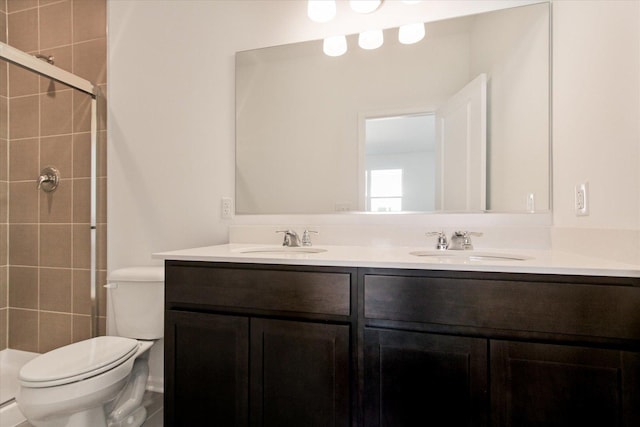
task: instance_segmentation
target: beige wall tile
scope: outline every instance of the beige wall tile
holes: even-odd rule
[[[80,179],[73,179],[73,223],[90,223],[90,213],[91,191],[91,180],[88,178],[84,178]]]
[[[107,224],[97,224],[96,243],[96,262],[98,270],[107,270]]]
[[[8,224],[4,223],[0,223],[0,266],[8,266]],[[0,281],[4,279],[4,277],[0,275]]]
[[[9,264],[15,266],[38,266],[38,224],[9,224]]]
[[[107,177],[107,131],[99,131],[97,134],[97,177]]]
[[[39,191],[40,203],[40,212],[39,219],[41,223],[71,223],[72,213],[72,180],[68,179],[61,179],[55,191],[49,192]]]
[[[6,14],[7,10],[6,4],[7,0],[0,0],[0,11],[5,12]]]
[[[8,309],[4,308],[5,309],[0,309],[0,350],[7,348],[8,341],[7,338],[7,327]]]
[[[57,191],[49,195],[37,191],[38,211],[43,225],[29,224],[4,225],[5,230],[11,229],[11,253],[4,258],[21,264],[4,267],[7,278],[11,268],[16,268],[14,275],[19,284],[27,275],[38,271],[36,267],[26,268],[19,265],[37,265],[40,257],[40,281],[35,280],[13,299],[31,308],[39,305],[42,311],[11,308],[14,322],[22,322],[21,328],[13,328],[6,340],[15,343],[15,348],[31,351],[45,351],[90,337],[91,312],[89,259],[88,196],[90,165],[90,97],[46,79],[14,70],[7,88],[2,86],[2,69],[0,64],[0,276],[2,272],[2,203],[7,201],[10,185],[3,180],[11,179],[34,185],[41,167],[51,165],[59,169],[63,180]],[[98,89],[106,92],[106,0],[38,0],[30,0],[10,0],[6,5],[13,15],[7,18],[9,38],[21,44],[23,50],[55,56],[55,66],[75,73],[99,85]],[[100,193],[106,193],[106,97],[100,97],[98,104],[100,135],[98,139],[98,172]],[[106,281],[106,204],[99,202],[98,219],[103,223],[98,231],[98,262],[101,268],[98,281]],[[99,333],[105,335],[106,291],[98,287]],[[3,177],[1,164],[12,163],[15,176]],[[2,137],[10,126],[12,141],[4,143],[4,160]],[[1,97],[7,93],[19,97],[11,100]],[[21,185],[12,186],[14,194],[19,194]],[[28,289],[37,291],[36,297],[29,295]],[[74,226],[69,221],[88,221]],[[9,108],[11,107],[11,124],[7,122]],[[85,132],[72,138],[70,132]],[[83,269],[72,270],[68,268],[72,264]],[[5,292],[8,306],[9,283]],[[29,213],[23,212],[22,218],[28,219]],[[26,195],[30,205],[34,199]],[[0,21],[0,42],[3,33]],[[9,216],[5,207],[4,220]],[[0,15],[4,1],[0,0]],[[3,285],[0,277],[0,294]],[[26,141],[27,145],[16,145]]]
[[[34,182],[13,182],[9,184],[10,189],[9,198],[9,220],[11,224],[24,223],[38,223],[38,191]]]
[[[9,64],[3,61],[0,65],[0,96],[4,97],[8,97],[8,74]],[[2,41],[3,36],[0,34],[0,41]],[[2,14],[0,14],[0,21],[2,18]],[[0,26],[0,31],[2,31],[1,24]],[[2,1],[0,0],[0,5]]]
[[[90,316],[80,315],[72,315],[72,342],[77,342],[91,338],[91,320]]]
[[[4,43],[8,42],[7,41],[7,15],[4,10],[0,11],[0,41]],[[4,8],[4,0],[0,0],[0,9]]]
[[[38,11],[36,8],[8,14],[8,41],[10,45],[26,52],[32,52],[38,50]]]
[[[8,183],[5,181],[0,181],[0,223],[7,223],[8,217]]]
[[[72,294],[72,312],[76,314],[91,315],[90,275],[90,270],[80,269],[74,269],[72,275],[73,279]]]
[[[74,73],[96,84],[106,83],[106,38],[101,38],[95,40],[74,44],[73,51],[73,67]]]
[[[40,310],[63,312],[70,313],[72,305],[72,286],[71,277],[72,269],[48,268],[40,268],[39,290],[40,304],[39,306]]]
[[[8,319],[10,327],[9,331],[8,344],[9,348],[25,351],[38,352],[38,311],[32,310],[27,310],[10,308]]]
[[[50,313],[52,312],[41,311],[40,314],[39,324],[40,336],[38,349],[40,354],[71,343],[71,325],[72,317],[70,314]]]
[[[8,307],[8,268],[6,265],[0,267],[0,309]]]
[[[107,104],[108,100],[107,95],[107,84],[99,84],[98,87],[97,108],[97,115],[98,123],[97,127],[99,131],[107,130]]]
[[[8,224],[4,223],[0,223],[0,266],[8,266]],[[6,275],[0,272],[0,284],[4,280],[6,280]]]
[[[91,134],[87,131],[82,133],[77,133],[73,134],[73,178],[87,178],[91,176]]]
[[[74,224],[73,229],[73,268],[88,269],[90,268],[90,228],[89,224],[84,224],[80,225]]]
[[[72,177],[72,154],[73,150],[72,135],[58,135],[60,136],[43,137],[40,141],[40,168],[48,166],[52,166],[58,169],[61,178],[63,179]]]
[[[105,336],[106,334],[106,317],[104,317],[100,316],[99,318],[98,316],[98,330],[96,334],[98,336]]]
[[[54,57],[54,65],[67,71],[71,72],[72,68],[72,45],[65,46],[54,48],[50,48],[40,52],[45,55],[50,55]],[[47,93],[54,92],[66,89],[69,89],[69,86],[59,83],[47,78],[41,77],[40,80],[40,93]]]
[[[106,224],[107,220],[107,177],[97,178],[97,190],[96,199],[97,197],[96,205],[96,220],[98,224]]]
[[[8,97],[8,74],[9,64],[3,61],[0,65],[0,96],[4,97]],[[0,34],[0,41],[2,41],[3,36]],[[2,14],[0,14],[0,21],[2,18]],[[2,30],[0,24],[0,32]]]
[[[106,270],[98,270],[97,287],[97,295],[98,315],[106,317],[107,311],[107,289],[104,287],[107,283],[107,274]]]
[[[11,64],[8,66],[9,82],[8,92],[10,97],[30,95],[34,95],[39,93],[39,76],[36,74],[16,65]]]
[[[29,8],[37,7],[38,3],[38,0],[7,0],[7,11],[11,13]]]
[[[71,16],[71,1],[63,1],[46,5],[41,5],[39,11],[40,50],[71,44],[72,39]]]
[[[71,225],[40,224],[40,248],[39,252],[40,258],[40,267],[52,267],[71,268],[71,245],[72,239],[71,232],[72,228]]]
[[[80,42],[98,38],[106,38],[106,0],[94,0],[92,1],[74,1],[73,6],[73,34],[74,42]]]
[[[9,100],[3,96],[0,99],[0,138],[4,139],[8,139],[9,136],[8,131],[8,125],[9,121],[8,112]]]
[[[9,99],[9,108],[11,112],[9,119],[9,133],[10,139],[39,137],[39,97],[36,95],[24,97]]]
[[[72,90],[65,89],[55,92],[40,95],[41,111],[40,131],[42,136],[48,136],[72,133]]]
[[[31,138],[27,139],[9,141],[9,179],[12,181],[18,181],[29,180],[35,183],[40,171],[39,162],[39,147],[37,138]]]
[[[6,139],[0,138],[0,181],[8,181],[8,142]]]
[[[73,96],[73,132],[90,132],[91,128],[91,97],[84,93],[78,91],[74,91]]]
[[[23,267],[11,266],[9,269],[9,298],[8,305],[13,308],[38,309],[38,269],[35,267]]]

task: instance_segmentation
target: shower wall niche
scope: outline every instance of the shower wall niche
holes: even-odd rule
[[[52,56],[54,65],[89,81],[98,87],[97,154],[96,269],[98,295],[91,296],[91,241],[90,237],[91,167],[91,96],[16,65],[0,62],[0,348],[42,352],[105,332],[106,299],[102,286],[106,280],[106,107],[104,95],[106,91],[106,0],[71,0],[53,1],[0,0],[0,26],[6,24],[7,44],[32,55]],[[43,167],[52,166],[60,171],[60,183],[55,192],[47,193],[37,189],[36,181]],[[92,323],[92,306],[100,321]]]

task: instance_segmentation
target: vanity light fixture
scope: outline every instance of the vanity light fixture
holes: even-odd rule
[[[347,46],[346,37],[342,35],[325,38],[323,42],[323,52],[328,56],[336,57],[344,54],[347,50]]]
[[[376,10],[380,5],[382,1],[380,0],[350,0],[350,6],[352,10],[358,13],[365,14],[370,13]]]
[[[425,28],[424,23],[413,23],[404,25],[399,28],[399,35],[398,33],[399,42],[403,44],[413,44],[418,42],[424,38],[425,34]]]
[[[383,45],[383,32],[380,28],[376,30],[365,31],[359,34],[358,41],[359,46],[364,49],[369,50],[376,49]]]
[[[316,22],[322,23],[327,22],[333,19],[336,15],[336,0],[308,0],[308,5],[307,9],[308,17],[312,20]]]

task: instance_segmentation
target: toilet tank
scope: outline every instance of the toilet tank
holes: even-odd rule
[[[107,289],[113,316],[112,324],[115,328],[114,335],[137,339],[159,339],[163,337],[164,317],[164,267],[160,266],[155,267],[133,267],[114,270],[108,277]]]

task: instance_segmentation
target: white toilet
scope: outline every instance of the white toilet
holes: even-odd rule
[[[156,340],[163,337],[164,289],[164,267],[133,267],[114,271],[109,277],[108,291],[117,336],[102,336],[68,345],[38,356],[23,366],[19,373],[20,389],[16,398],[21,411],[30,423],[37,427],[85,427],[140,426],[146,418],[146,410],[141,404],[148,377],[148,351]]]

